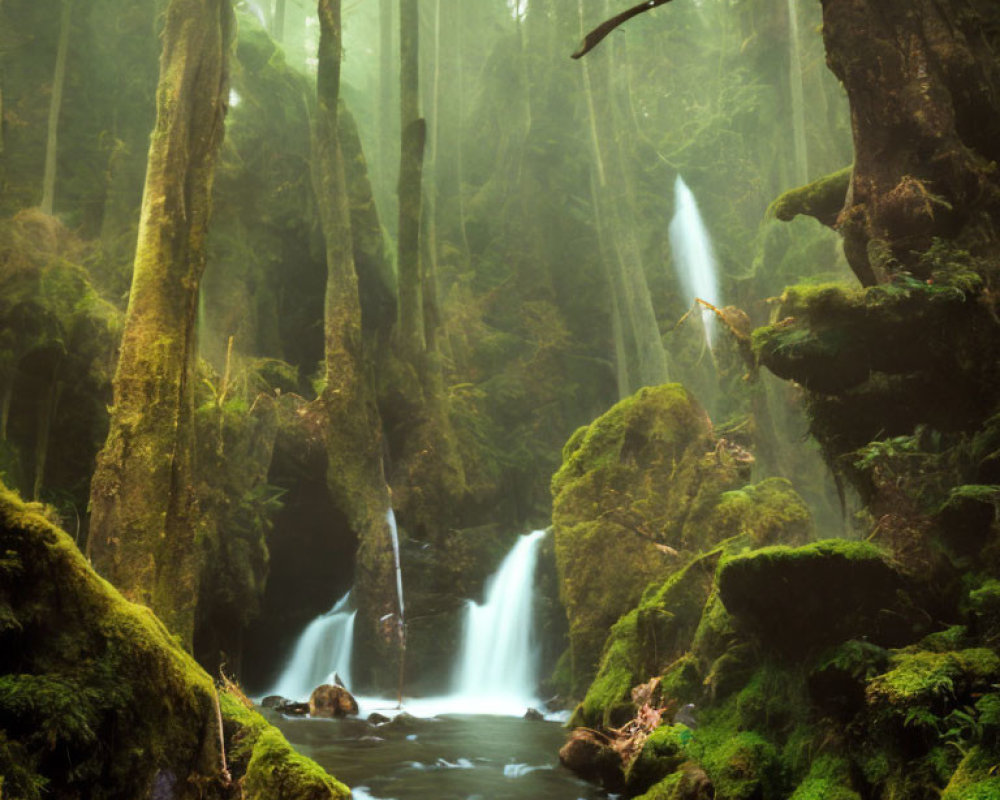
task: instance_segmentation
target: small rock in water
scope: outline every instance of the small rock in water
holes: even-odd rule
[[[390,721],[393,728],[404,729],[410,729],[415,727],[416,718],[406,712],[402,712]]]
[[[599,781],[607,791],[618,791],[625,785],[621,759],[617,752],[598,734],[586,728],[577,728],[572,733],[570,738],[559,752],[559,758],[562,764],[585,779]]]
[[[308,705],[310,715],[316,717],[331,718],[357,714],[359,709],[356,701],[350,693],[342,687],[329,684],[324,684],[313,691],[310,697]]]
[[[536,721],[544,721],[544,715],[538,710],[530,706],[526,711],[523,718],[527,720]]]
[[[288,703],[289,701],[285,698],[279,695],[270,695],[263,698],[260,704],[262,708],[275,708]]]
[[[372,712],[367,719],[368,722],[377,725],[381,725],[389,722],[392,720],[390,718],[377,712]]]
[[[274,710],[285,715],[294,716],[304,716],[310,713],[309,703],[286,701],[274,707]]]

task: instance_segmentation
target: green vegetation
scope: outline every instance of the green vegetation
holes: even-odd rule
[[[0,581],[0,606],[4,622],[0,635],[0,764],[17,766],[5,774],[4,792],[12,796],[41,797],[43,791],[78,796],[146,796],[156,781],[170,780],[183,787],[181,796],[222,796],[224,791],[215,707],[217,691],[211,679],[180,646],[148,609],[128,603],[90,568],[69,537],[43,516],[43,507],[25,503],[4,487],[0,491],[0,548],[5,554]],[[347,797],[347,790],[289,748],[279,733],[260,717],[223,692],[224,727],[236,779],[243,755],[248,757],[245,788],[251,797]]]

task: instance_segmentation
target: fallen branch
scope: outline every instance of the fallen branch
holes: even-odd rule
[[[634,17],[651,9],[671,1],[669,0],[645,0],[640,4],[620,13],[606,21],[587,34],[576,51],[572,54],[572,58],[579,59],[595,47],[608,35],[618,27]]]

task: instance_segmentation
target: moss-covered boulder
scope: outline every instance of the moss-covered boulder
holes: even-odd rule
[[[607,639],[597,674],[571,719],[574,725],[613,727],[622,724],[634,715],[636,708],[631,699],[631,688],[673,665],[689,648],[702,616],[703,609],[712,589],[714,572],[719,553],[714,553],[696,560],[670,577],[659,587],[654,585],[636,608],[626,614],[614,624]]]
[[[561,593],[568,615],[574,693],[581,694],[594,672],[608,629],[623,614],[636,605],[643,586],[678,569],[678,552],[699,549],[714,540],[715,532],[703,526],[721,491],[732,488],[740,483],[740,468],[721,447],[718,452],[708,416],[679,383],[640,390],[573,435],[564,448],[562,466],[552,479],[553,519]]]
[[[220,700],[211,679],[180,646],[148,609],[129,603],[91,569],[70,538],[45,518],[42,506],[26,504],[4,487],[0,487],[0,682],[0,772],[4,797],[131,797],[220,798],[243,794],[255,798],[347,798],[348,791],[314,764],[294,753],[277,730],[225,692]],[[220,707],[230,778],[225,777],[219,730]]]
[[[768,647],[785,654],[803,654],[813,648],[826,646],[860,636],[882,644],[901,644],[914,638],[913,626],[919,624],[901,604],[900,598],[907,588],[907,583],[878,548],[863,542],[840,540],[824,540],[800,547],[772,546],[727,558],[720,566],[719,584],[722,601],[743,630],[753,634]]]

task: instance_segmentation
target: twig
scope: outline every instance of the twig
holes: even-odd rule
[[[616,15],[603,23],[587,34],[576,51],[572,54],[572,58],[579,59],[595,47],[608,35],[615,29],[632,18],[651,9],[671,1],[669,0],[645,0],[642,3]]]
[[[221,762],[221,774],[224,786],[229,787],[232,783],[232,779],[231,774],[228,768],[226,756],[223,723],[220,703],[217,690],[213,683],[213,690],[212,694],[217,720]]]

